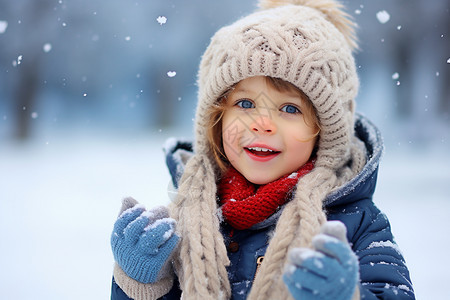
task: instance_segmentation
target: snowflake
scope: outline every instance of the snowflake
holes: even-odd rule
[[[376,16],[377,18],[380,23],[384,24],[388,22],[390,18],[390,16],[388,12],[384,10],[380,11],[376,14]]]
[[[164,16],[160,16],[155,20],[161,25],[162,25],[166,23],[167,22],[167,18]]]

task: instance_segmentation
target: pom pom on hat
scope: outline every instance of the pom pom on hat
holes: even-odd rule
[[[324,14],[327,20],[333,24],[344,36],[352,50],[359,50],[356,32],[357,24],[352,21],[352,17],[344,11],[344,6],[340,2],[333,0],[260,0],[258,6],[260,8],[264,10],[287,5],[299,5],[309,7],[317,10]]]

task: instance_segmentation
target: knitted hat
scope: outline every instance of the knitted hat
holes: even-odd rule
[[[199,90],[195,129],[195,155],[189,161],[181,180],[178,199],[171,207],[172,215],[178,222],[178,229],[182,239],[179,258],[175,263],[184,299],[214,299],[230,297],[230,286],[225,268],[229,263],[217,216],[216,185],[218,170],[207,136],[208,113],[221,95],[233,85],[244,79],[255,76],[269,76],[282,79],[295,85],[307,95],[316,109],[321,127],[315,169],[300,180],[293,199],[285,206],[250,294],[249,299],[268,299],[279,298],[286,299],[290,296],[281,278],[289,249],[300,246],[309,247],[312,238],[319,230],[326,218],[322,208],[322,202],[329,193],[354,176],[361,170],[365,162],[365,153],[353,131],[354,101],[358,88],[358,79],[352,52],[356,45],[354,34],[354,25],[342,10],[342,6],[334,0],[260,1],[261,10],[219,30],[213,37],[201,61],[198,80]]]

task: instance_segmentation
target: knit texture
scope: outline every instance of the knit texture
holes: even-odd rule
[[[235,169],[232,166],[221,179],[218,188],[218,195],[222,205],[221,208],[223,218],[234,228],[240,230],[247,229],[256,224],[261,222],[274,213],[279,207],[285,203],[287,199],[293,191],[299,179],[313,169],[315,161],[311,160],[301,167],[298,171],[284,176],[272,182],[258,188],[250,182]]]
[[[295,247],[310,247],[312,238],[318,233],[326,218],[321,205],[327,195],[357,174],[365,163],[365,149],[354,135],[353,128],[354,100],[359,86],[352,50],[355,46],[352,34],[352,22],[346,16],[338,2],[331,0],[298,0],[294,1],[267,1],[266,9],[254,13],[218,31],[213,37],[201,61],[198,79],[199,91],[195,122],[195,154],[188,162],[180,182],[177,199],[170,205],[171,217],[177,220],[177,233],[181,238],[179,253],[175,257],[174,264],[184,299],[230,299],[230,285],[226,269],[229,263],[223,238],[219,231],[216,198],[217,189],[216,181],[221,172],[213,158],[212,148],[207,139],[209,111],[223,93],[233,85],[243,79],[254,76],[269,76],[283,79],[300,88],[309,98],[316,109],[321,126],[315,166],[313,170],[299,179],[293,199],[285,207],[277,223],[274,235],[269,244],[264,260],[257,275],[248,299],[288,299],[292,298],[282,279],[283,269],[286,264],[288,251]],[[275,2],[296,4],[269,8]]]
[[[135,280],[128,276],[120,267],[116,262],[114,268],[113,275],[115,280],[128,297],[138,300],[142,300],[157,299],[163,296],[169,292],[173,285],[173,278],[169,277],[164,278],[155,283],[143,283]]]
[[[157,207],[147,211],[142,205],[137,204],[132,207],[124,211],[115,222],[114,228],[111,238],[111,246],[115,260],[128,276],[140,282],[147,283],[154,283],[171,274],[171,258],[178,243],[179,237],[173,234],[175,225],[174,219],[167,218],[168,212],[166,207]]]

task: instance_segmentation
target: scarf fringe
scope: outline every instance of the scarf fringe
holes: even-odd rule
[[[181,247],[175,263],[175,268],[180,280],[180,286],[183,293],[183,299],[228,299],[231,295],[231,290],[226,269],[229,263],[223,238],[219,231],[219,223],[216,213],[217,206],[215,202],[216,187],[212,170],[210,162],[205,161],[198,156],[194,156],[188,162],[184,173],[182,177],[177,199],[171,206],[172,215],[178,222],[177,228],[181,237]]]

